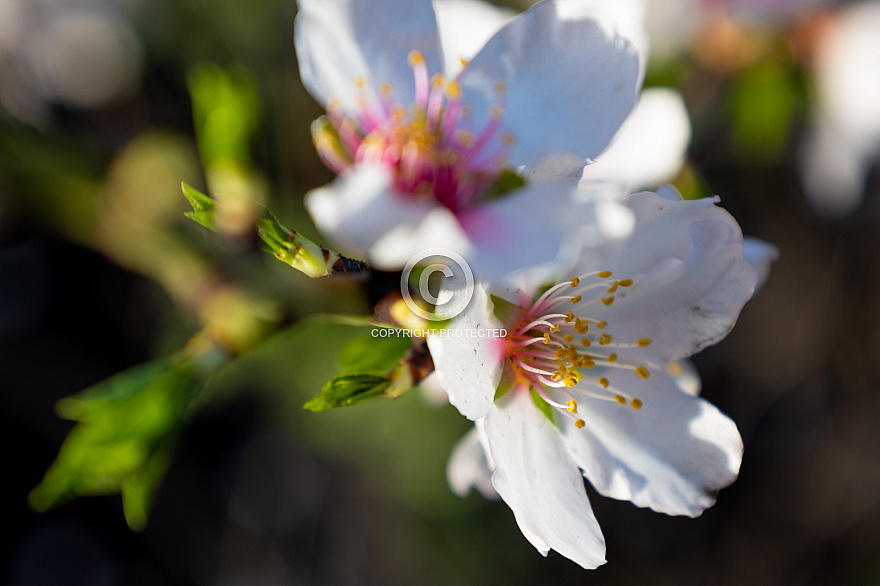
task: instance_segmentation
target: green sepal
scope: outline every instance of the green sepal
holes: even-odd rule
[[[304,408],[313,411],[318,412],[334,408],[354,405],[366,401],[382,397],[391,384],[391,379],[387,376],[363,373],[357,374],[343,374],[330,379],[323,387],[320,393],[305,403]]]
[[[499,199],[516,190],[519,189],[527,184],[526,180],[512,169],[505,169],[498,177],[494,183],[487,188],[480,198],[484,201]]]
[[[493,313],[498,320],[503,324],[512,324],[517,318],[522,309],[516,304],[494,295],[490,294],[489,296],[493,306]]]
[[[555,425],[555,416],[553,408],[544,400],[534,388],[530,388],[530,395],[533,402],[540,411]]]

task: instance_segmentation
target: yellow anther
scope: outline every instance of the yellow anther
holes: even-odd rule
[[[679,376],[683,374],[684,370],[682,366],[679,362],[670,362],[667,366],[667,371],[669,375],[674,377]]]
[[[472,142],[475,136],[470,132],[465,130],[458,130],[455,135],[455,140],[462,146],[466,146]]]
[[[367,82],[366,78],[362,76],[358,76],[354,78],[354,83],[355,87],[359,89],[363,89],[366,86]]]
[[[607,359],[609,363],[614,363],[617,361],[618,357],[619,356],[615,353],[613,353],[609,355]]]
[[[607,325],[607,321],[599,321],[601,322],[597,322],[596,326],[600,329],[604,329]]]
[[[543,343],[546,344],[550,344],[551,342],[550,335],[547,333],[546,332],[543,336]]]
[[[411,50],[408,55],[408,62],[411,68],[419,65],[424,64],[425,60],[423,55],[420,51],[416,50]]]
[[[645,347],[649,346],[652,342],[652,339],[648,338],[637,339],[637,343],[639,347]]]
[[[563,381],[566,387],[573,387],[577,385],[577,379],[571,376],[567,376]]]
[[[601,298],[601,301],[604,305],[609,306],[613,304],[615,298],[616,297],[613,296],[606,298]]]
[[[497,104],[494,104],[489,107],[489,115],[494,119],[498,119],[502,117],[503,113],[503,107]]]
[[[583,296],[579,295],[577,296],[570,299],[570,300],[572,304],[576,304],[581,301],[582,297]]]
[[[504,146],[511,147],[516,143],[516,138],[513,133],[509,131],[505,131],[502,135],[502,142]]]
[[[571,288],[575,288],[579,285],[580,281],[579,277],[573,276],[575,277],[571,277]]]
[[[447,85],[446,90],[446,94],[449,99],[456,100],[460,98],[462,94],[461,86],[458,82],[452,81]]]
[[[497,81],[495,85],[495,90],[496,94],[501,94],[505,93],[506,89],[506,86],[503,81]]]
[[[575,317],[572,311],[570,309],[565,316],[564,321],[565,323],[569,323],[573,321]]]
[[[602,345],[606,345],[610,344],[613,340],[611,335],[607,333],[604,333],[600,336],[599,340],[599,344]]]
[[[459,58],[459,62],[463,68],[469,66],[470,62],[470,60],[462,57]]]
[[[575,400],[571,400],[566,404],[567,410],[573,414],[577,414],[577,404]]]
[[[619,283],[618,281],[615,281],[609,289],[607,289],[606,293],[609,294],[615,293],[618,289]]]
[[[564,336],[564,339],[567,343],[571,343],[573,341],[574,337],[573,335],[568,334]]]
[[[561,380],[563,375],[559,372],[555,372],[550,377],[552,381],[557,382]]]
[[[610,381],[607,378],[603,377],[598,380],[600,385],[601,385],[606,389],[608,389],[610,385]]]
[[[438,87],[442,86],[445,82],[445,76],[441,73],[437,73],[432,76],[430,81],[432,86]]]
[[[633,280],[628,278],[629,279],[625,279],[618,281],[618,284],[622,287],[629,287],[633,285]]]
[[[588,338],[584,337],[583,339],[582,337],[581,344],[585,347],[590,347],[592,344],[590,340]]]
[[[553,333],[559,332],[560,329],[558,325],[554,325],[549,328],[549,330],[552,334]]]
[[[567,358],[567,350],[568,349],[560,348],[554,351],[554,358],[558,360],[563,360]]]
[[[638,366],[635,370],[636,373],[643,379],[648,379],[650,375],[650,374],[646,367],[642,366]]]
[[[393,88],[392,84],[386,81],[387,82],[382,82],[379,86],[379,90],[380,94],[384,97],[389,97],[393,95]]]
[[[392,117],[398,120],[402,120],[406,115],[406,111],[405,107],[400,104],[394,104],[391,109],[391,113]]]
[[[575,322],[574,326],[575,330],[578,334],[583,335],[587,333],[589,328],[588,327],[588,322],[583,321],[579,318],[575,318]]]
[[[585,426],[586,425],[584,420],[582,419],[578,419],[575,423],[576,428],[581,429],[583,429]]]
[[[627,399],[621,395],[617,395],[616,394],[615,399],[620,405],[626,405],[627,403]]]
[[[608,278],[612,276],[612,272],[610,271],[603,271],[596,274],[600,278]]]
[[[640,410],[643,406],[643,402],[639,399],[635,398],[637,399],[632,399],[631,403],[630,403],[632,408],[636,410]]]

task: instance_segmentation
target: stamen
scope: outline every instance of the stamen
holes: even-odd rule
[[[619,395],[615,395],[615,400],[621,405],[625,405],[627,404],[627,400],[624,396],[617,394]]]
[[[575,277],[571,277],[571,288],[575,288],[579,285],[580,281],[579,277],[573,276]]]
[[[568,409],[572,414],[576,414],[578,413],[577,408],[577,402],[573,399],[569,401],[566,405]]]
[[[583,429],[584,428],[586,424],[584,420],[582,419],[578,419],[575,423],[576,428],[581,429]]]
[[[636,373],[643,379],[647,379],[650,377],[650,373],[645,366],[638,366],[635,370]]]
[[[616,297],[612,296],[607,298],[602,298],[601,301],[604,305],[608,306],[612,305]]]
[[[645,347],[649,346],[652,342],[652,339],[648,338],[642,338],[637,340],[637,345],[640,347]]]
[[[643,405],[643,403],[640,399],[636,398],[631,400],[630,404],[632,408],[636,410],[640,410]]]

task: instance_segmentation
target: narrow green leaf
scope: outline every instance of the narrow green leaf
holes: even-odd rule
[[[304,408],[317,412],[339,407],[348,406],[381,397],[390,384],[390,379],[386,376],[371,374],[343,374],[335,377],[326,383],[319,394],[305,403]]]

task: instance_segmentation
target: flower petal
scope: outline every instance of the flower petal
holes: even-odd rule
[[[750,237],[744,237],[744,258],[756,269],[758,276],[758,282],[756,286],[756,290],[761,288],[768,278],[770,269],[773,262],[779,259],[779,249],[774,245],[758,238]]]
[[[584,169],[584,179],[599,179],[618,182],[635,189],[653,187],[670,180],[680,171],[691,136],[691,124],[680,92],[665,88],[652,88],[644,91],[636,108],[624,123],[620,132],[607,150],[592,164]]]
[[[624,371],[615,380],[615,385],[644,402],[639,411],[613,402],[586,399],[578,403],[579,414],[586,422],[585,428],[579,430],[567,418],[563,423],[563,433],[572,456],[586,477],[601,494],[672,515],[697,516],[715,502],[713,492],[730,484],[736,479],[742,458],[742,441],[734,422],[705,400],[680,391],[665,373],[659,372],[645,382],[632,372]]]
[[[600,10],[574,2],[548,0],[539,3],[510,21],[486,44],[460,76],[465,101],[471,106],[475,129],[482,129],[491,121],[490,108],[498,99],[496,92],[499,81],[506,89],[501,127],[515,134],[515,142],[510,153],[510,160],[514,166],[535,164],[548,154],[567,150],[584,159],[595,157],[605,148],[633,107],[639,75],[639,59],[630,43],[613,32],[613,21],[599,19]],[[501,136],[497,136],[494,148],[488,150],[502,150]]]
[[[605,563],[605,542],[585,492],[583,480],[566,448],[560,431],[533,403],[528,392],[512,392],[513,397],[504,397],[489,413],[485,421],[485,429],[496,469],[491,480],[495,488],[514,513],[517,523],[525,536],[545,557],[551,548],[587,569],[593,569]]]
[[[453,492],[460,497],[466,497],[474,487],[487,499],[495,500],[500,497],[492,485],[491,478],[492,471],[480,436],[485,434],[480,423],[483,420],[478,420],[473,428],[466,433],[456,444],[453,448],[447,466],[447,480]]]
[[[629,197],[623,202],[635,212],[636,222],[632,237],[614,251],[594,251],[577,270],[581,274],[598,270],[611,270],[617,279],[632,278],[635,285],[619,289],[610,308],[597,303],[590,311],[590,317],[608,321],[608,330],[618,342],[629,342],[648,337],[654,341],[649,347],[626,350],[626,359],[659,365],[690,356],[724,337],[733,326],[744,304],[752,295],[757,282],[757,272],[743,257],[743,239],[738,225],[726,211],[714,205],[714,200],[671,201],[651,193],[641,193]]]
[[[296,18],[294,39],[303,83],[315,99],[325,107],[333,99],[340,100],[342,107],[349,111],[357,108],[358,91],[355,80],[362,77],[368,84],[365,90],[374,91],[379,83],[388,81],[393,85],[395,100],[403,104],[412,104],[414,95],[413,74],[407,59],[410,51],[419,50],[425,58],[430,73],[442,71],[441,49],[433,7],[430,0],[298,0],[299,11]]]
[[[445,248],[467,255],[470,246],[454,215],[443,207],[405,197],[394,190],[391,171],[383,165],[358,165],[348,173],[341,175],[332,183],[309,193],[305,199],[306,207],[319,230],[357,254],[366,254],[374,266],[381,269],[399,269],[416,253],[431,247]]]
[[[433,0],[444,57],[446,74],[450,77],[456,77],[464,67],[463,61],[469,62],[506,21],[515,15],[515,11],[478,0]]]
[[[474,247],[469,260],[472,269],[478,279],[492,284],[507,283],[537,286],[571,268],[583,246],[594,246],[607,240],[609,233],[620,237],[618,218],[612,214],[600,214],[599,209],[609,206],[626,210],[617,200],[617,191],[609,184],[597,184],[591,190],[578,190],[565,183],[550,183],[527,186],[500,200],[496,200],[460,213],[458,218]]]
[[[487,291],[477,284],[472,299],[463,312],[454,319],[444,335],[430,336],[427,342],[433,359],[439,382],[449,395],[450,402],[465,416],[472,420],[485,416],[492,405],[502,372],[504,339],[469,334],[471,330],[486,331],[501,328],[502,324],[493,316],[491,303]]]

